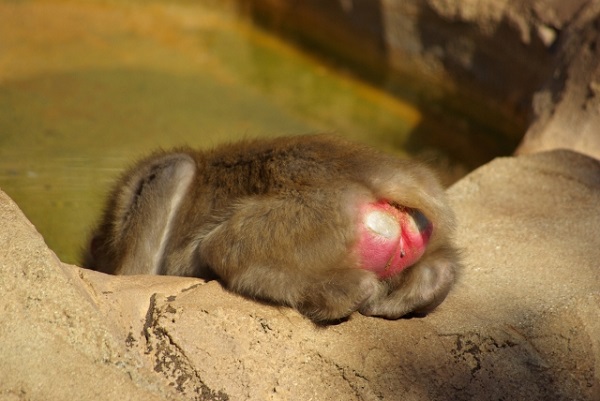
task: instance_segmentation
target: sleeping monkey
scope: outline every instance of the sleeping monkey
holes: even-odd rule
[[[441,303],[451,288],[460,261],[452,240],[455,221],[442,187],[429,169],[414,161],[403,160],[333,136],[317,135],[237,142],[201,152],[187,148],[157,152],[139,162],[123,174],[108,198],[101,222],[93,233],[83,266],[99,271],[116,274],[152,274],[194,276],[207,279],[217,278],[230,290],[245,296],[295,308],[314,321],[320,323],[342,319],[357,311],[365,315],[396,319],[410,313],[426,313]]]

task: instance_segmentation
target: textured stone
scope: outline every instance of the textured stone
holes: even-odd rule
[[[597,44],[600,37],[599,25],[600,21],[600,1],[589,1],[582,4],[575,2],[571,5],[580,5],[579,9],[562,31],[562,37],[557,46],[552,78],[546,81],[543,86],[536,91],[532,101],[533,120],[521,144],[517,150],[517,154],[523,154],[562,148],[570,149],[600,159],[600,136],[597,131],[600,126],[600,48]],[[562,7],[555,10],[558,16],[562,11],[569,15],[573,12],[572,8]]]
[[[0,305],[2,320],[0,327],[0,398],[31,400],[100,400],[133,399],[158,400],[177,395],[165,385],[160,377],[140,368],[144,361],[143,355],[128,351],[120,325],[113,323],[118,313],[103,314],[96,303],[94,292],[82,278],[80,269],[62,264],[10,198],[0,190],[0,292],[3,296]]]

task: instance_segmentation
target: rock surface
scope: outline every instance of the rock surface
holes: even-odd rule
[[[425,318],[391,321],[354,315],[347,322],[319,329],[293,310],[260,304],[225,292],[217,282],[206,283],[192,278],[140,276],[114,277],[62,264],[46,246],[34,228],[6,195],[0,193],[0,281],[2,321],[0,328],[0,398],[10,400],[120,399],[141,400],[189,399],[202,400],[316,399],[321,400],[541,399],[548,400],[600,400],[600,238],[596,235],[600,220],[600,162],[569,151],[553,152],[496,160],[470,174],[449,190],[460,224],[457,241],[464,250],[465,267],[458,285],[439,309]]]
[[[600,159],[600,135],[598,129],[600,125],[600,47],[597,43],[600,39],[600,1],[564,2],[571,5],[563,8],[571,9],[572,16],[569,20],[559,22],[564,26],[561,39],[558,43],[552,77],[535,93],[532,104],[533,120],[521,144],[517,150],[517,154],[522,154],[561,148],[571,149]],[[558,17],[546,10],[544,18],[550,22]]]

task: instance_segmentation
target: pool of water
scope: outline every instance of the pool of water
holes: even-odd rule
[[[81,2],[57,1],[0,1],[0,188],[14,199],[63,261],[76,264],[90,228],[99,216],[104,197],[110,184],[124,167],[151,150],[186,144],[201,148],[241,138],[332,132],[401,154],[408,135],[424,118],[423,112],[411,104],[368,85],[301,52],[258,28],[237,13],[234,5],[227,2]]]

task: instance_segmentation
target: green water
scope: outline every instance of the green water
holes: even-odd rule
[[[235,7],[226,2],[192,3],[146,2],[136,4],[111,2],[34,1],[0,2],[0,188],[13,198],[42,234],[50,247],[65,262],[76,263],[90,228],[98,217],[109,185],[123,168],[152,149],[187,144],[201,148],[240,138],[291,135],[315,132],[333,132],[402,154],[402,147],[408,135],[424,117],[418,109],[329,67],[261,31],[237,15]]]

